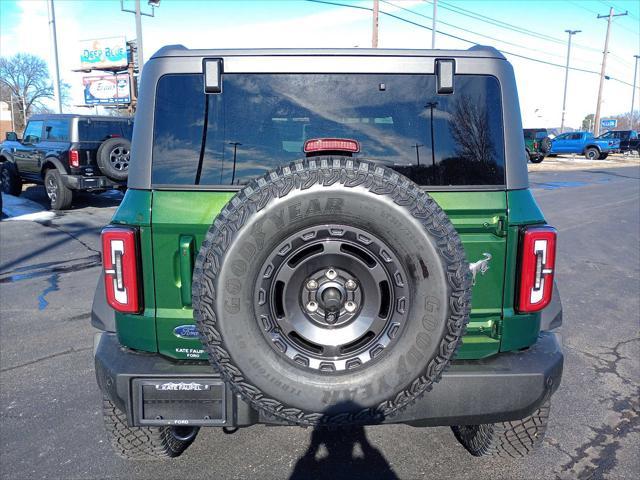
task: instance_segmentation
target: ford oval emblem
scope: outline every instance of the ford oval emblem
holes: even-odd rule
[[[186,339],[195,339],[199,338],[200,334],[195,325],[181,325],[174,328],[173,332],[176,337]]]

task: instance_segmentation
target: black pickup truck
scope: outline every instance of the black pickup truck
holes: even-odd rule
[[[73,191],[101,191],[111,188],[125,188],[127,182],[131,139],[134,121],[128,117],[90,116],[67,114],[43,114],[30,117],[21,140],[15,132],[7,132],[5,141],[0,146],[0,182],[3,193],[13,195],[20,195],[23,183],[44,184],[53,210],[63,210],[69,208],[73,200]]]
[[[619,148],[614,149],[614,153],[627,153],[640,152],[640,139],[636,130],[613,130],[607,132],[599,137],[603,139],[615,139],[619,140]]]

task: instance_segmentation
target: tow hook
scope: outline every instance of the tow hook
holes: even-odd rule
[[[484,275],[489,268],[489,262],[492,258],[491,254],[485,252],[483,254],[484,258],[475,262],[469,264],[469,268],[471,272],[473,277],[472,284],[475,285],[476,281],[476,277],[477,273]]]

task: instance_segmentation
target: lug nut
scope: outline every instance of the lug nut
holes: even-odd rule
[[[350,279],[345,282],[345,288],[348,290],[355,290],[357,286],[356,282],[354,280]]]
[[[311,301],[307,303],[306,307],[307,311],[312,313],[318,310],[318,305],[315,301]]]
[[[353,313],[357,308],[357,304],[351,301],[347,301],[345,305],[345,310],[350,313]]]
[[[318,287],[318,283],[316,280],[312,279],[306,283],[306,288],[309,290],[316,290]]]
[[[336,271],[334,269],[330,268],[330,270],[329,268],[325,274],[325,276],[330,280],[334,280],[337,276],[338,275]]]

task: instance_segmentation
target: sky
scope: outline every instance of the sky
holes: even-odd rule
[[[468,49],[472,44],[446,35],[451,35],[480,44],[489,45],[510,53],[505,55],[515,68],[524,127],[556,127],[560,125],[565,71],[567,29],[582,31],[573,37],[570,66],[600,72],[607,22],[596,15],[607,15],[611,6],[615,13],[629,11],[627,16],[616,17],[612,23],[606,74],[612,78],[605,81],[602,108],[603,117],[628,112],[631,108],[631,100],[635,55],[640,55],[640,0],[438,0],[437,21],[436,49]],[[263,48],[267,47],[370,48],[372,32],[371,0],[326,0],[361,8],[354,8],[300,0],[271,1],[267,0],[162,0],[153,17],[143,17],[144,56],[146,60],[163,45],[181,44],[189,48]],[[119,0],[55,0],[61,80],[71,85],[70,111],[89,113],[86,109],[74,107],[83,103],[82,74],[73,72],[80,64],[80,42],[84,40],[124,35],[128,41],[136,38],[134,14],[122,12]],[[0,56],[11,56],[21,51],[40,56],[52,65],[52,46],[46,0],[0,0]],[[430,0],[380,0],[380,10],[405,20],[381,13],[379,24],[379,48],[431,48],[431,20],[433,5]],[[599,78],[598,74],[570,70],[567,99],[566,125],[578,129],[584,116],[595,111]],[[563,66],[559,67],[521,58],[516,54]],[[640,109],[640,89],[636,89],[635,109]],[[125,8],[134,9],[134,0],[124,0]],[[151,12],[146,0],[142,0],[143,11]]]

